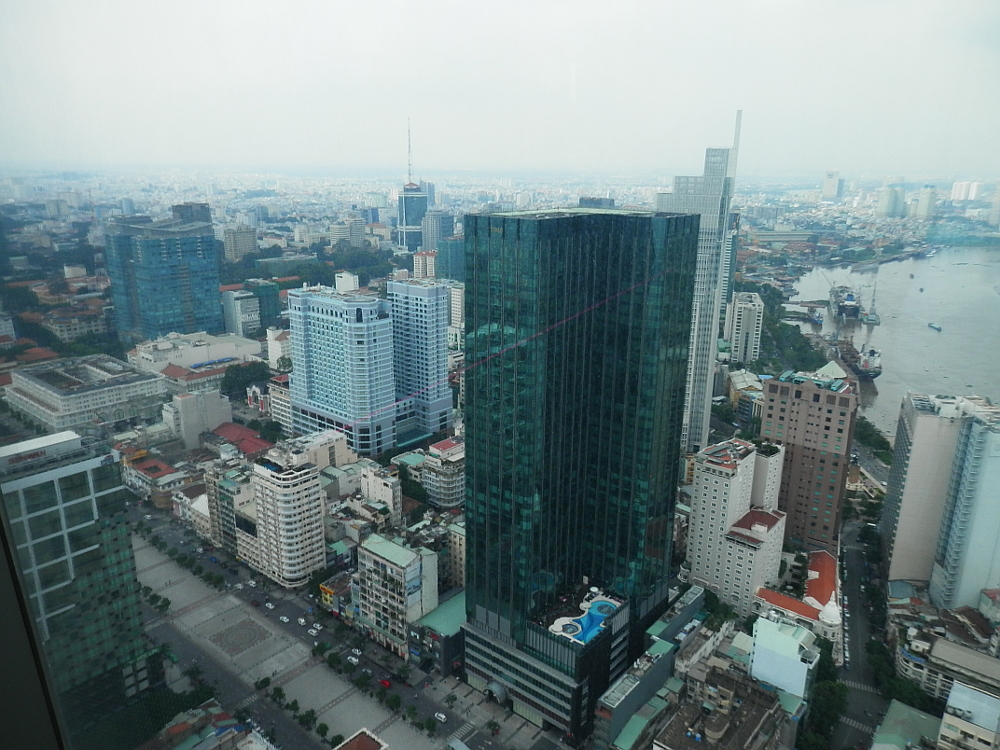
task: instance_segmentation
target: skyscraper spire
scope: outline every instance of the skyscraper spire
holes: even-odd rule
[[[412,147],[410,123],[410,120],[408,116],[407,128],[408,148],[408,171],[407,184],[413,184],[412,171]]]

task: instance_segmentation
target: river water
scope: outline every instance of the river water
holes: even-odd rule
[[[865,272],[852,272],[849,267],[815,269],[795,282],[795,300],[828,299],[831,285],[850,285],[860,293],[863,308],[870,309],[873,297],[882,325],[874,326],[855,323],[840,333],[852,336],[857,350],[870,346],[881,351],[883,372],[874,382],[862,383],[861,412],[882,430],[894,435],[901,402],[907,391],[935,394],[983,396],[1000,403],[1000,248],[942,248],[932,257],[884,264]],[[838,326],[827,312],[822,333],[833,333]],[[804,332],[818,332],[820,327],[805,323],[799,325]],[[941,326],[941,333],[928,327],[928,322]]]

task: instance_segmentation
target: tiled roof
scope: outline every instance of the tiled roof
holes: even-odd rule
[[[211,432],[225,440],[235,443],[250,438],[255,438],[259,436],[258,432],[247,427],[230,422],[225,422],[220,425]]]
[[[148,477],[155,479],[174,473],[175,469],[162,461],[154,457],[133,465],[133,468]]]
[[[779,523],[784,514],[780,512],[770,512],[758,509],[752,509],[732,525],[735,527],[746,529],[752,529],[754,525],[762,525],[769,530]]]
[[[811,598],[822,606],[828,603],[836,591],[837,577],[837,561],[830,553],[822,550],[810,553],[809,572],[809,579],[806,584],[806,597]]]
[[[811,620],[818,620],[820,611],[802,601],[778,592],[763,588],[757,590],[756,596],[772,606],[801,616]]]

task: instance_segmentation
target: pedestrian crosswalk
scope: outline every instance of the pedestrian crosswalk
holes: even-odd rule
[[[251,693],[248,697],[241,701],[236,705],[236,710],[247,708],[257,701],[260,696],[256,693]]]
[[[847,686],[852,689],[870,693],[876,695],[880,694],[878,690],[872,686],[849,680],[840,680]]]
[[[455,732],[448,739],[457,739],[463,741],[473,734],[475,731],[475,726],[473,722],[469,721],[464,724]]]
[[[846,717],[842,717],[841,722],[853,728],[861,731],[870,736],[874,732],[873,728],[863,724],[856,720]]]

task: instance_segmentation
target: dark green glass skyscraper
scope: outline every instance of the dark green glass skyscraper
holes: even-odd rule
[[[468,681],[537,723],[557,726],[576,739],[590,733],[594,702],[641,650],[643,629],[666,605],[674,498],[676,490],[699,222],[698,216],[610,210],[565,209],[466,217],[466,351],[467,587],[466,665]]]

